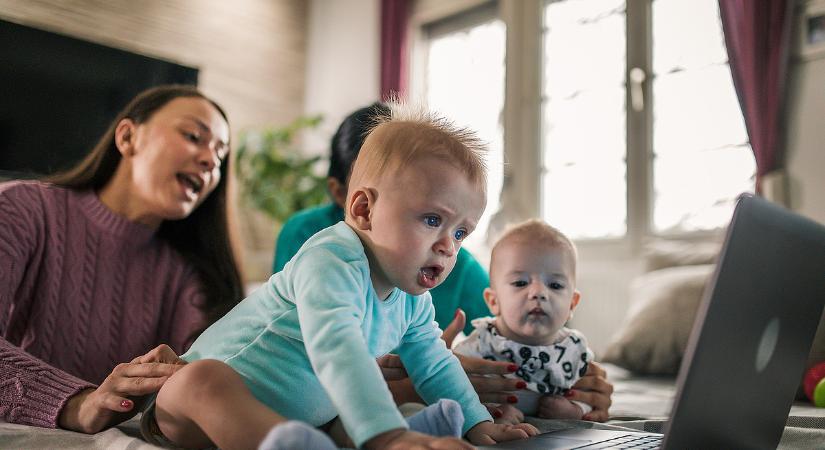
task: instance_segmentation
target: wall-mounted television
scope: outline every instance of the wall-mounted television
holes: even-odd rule
[[[68,168],[81,159],[92,147],[119,110],[140,91],[155,85],[174,83],[197,85],[198,69],[172,62],[102,45],[63,35],[0,20],[0,91],[0,178],[34,178]]]

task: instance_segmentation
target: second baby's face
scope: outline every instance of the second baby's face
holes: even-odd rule
[[[558,245],[542,244],[523,239],[503,243],[496,251],[492,273],[491,288],[485,291],[485,298],[491,310],[496,317],[496,326],[500,334],[509,339],[528,345],[550,345],[555,335],[568,320],[579,299],[579,293],[575,290],[574,257],[568,250]]]

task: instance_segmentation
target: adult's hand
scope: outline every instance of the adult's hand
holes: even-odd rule
[[[128,363],[122,363],[115,367],[110,375],[95,389],[85,389],[69,399],[61,411],[57,421],[61,428],[92,434],[121,422],[135,415],[139,411],[135,406],[138,397],[157,392],[166,380],[186,363],[181,359],[165,344],[157,347],[149,352],[134,359]]]
[[[567,394],[567,399],[580,401],[589,405],[594,408],[591,412],[583,416],[583,419],[598,422],[606,422],[609,418],[609,408],[612,403],[611,396],[613,392],[613,385],[607,381],[606,372],[598,363],[591,362],[586,373],[573,387]],[[547,397],[542,397],[539,402],[538,417],[548,417],[552,416],[551,403]]]
[[[408,377],[408,375],[398,355],[394,354],[387,354],[376,359],[376,361],[381,371],[385,381],[389,382],[402,380]]]
[[[504,361],[493,361],[456,354],[463,368],[467,374],[482,403],[497,403],[501,404],[514,403],[518,400],[513,392],[526,387],[526,383],[521,380],[506,378],[502,376],[517,371],[517,365]],[[458,334],[464,327],[466,323],[466,315],[461,309],[457,309],[453,320],[444,330],[442,337],[449,348]]]

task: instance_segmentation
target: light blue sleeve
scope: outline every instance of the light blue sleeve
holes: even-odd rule
[[[417,298],[415,311],[410,326],[398,351],[400,357],[418,393],[426,403],[431,404],[442,398],[449,398],[455,400],[461,405],[465,418],[463,434],[480,422],[493,420],[488,411],[482,404],[458,360],[440,338],[441,331],[434,322],[434,310],[428,293]]]
[[[312,367],[339,414],[345,428],[357,447],[380,433],[399,428],[407,428],[406,422],[400,414],[384,379],[374,359],[369,352],[361,327],[367,306],[370,282],[366,259],[351,257],[342,249],[343,255],[338,255],[328,247],[319,247],[301,253],[293,275],[297,312],[306,349]]]

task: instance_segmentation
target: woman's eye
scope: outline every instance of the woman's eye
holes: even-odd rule
[[[460,241],[464,239],[467,235],[467,231],[462,229],[460,229],[456,231],[454,236],[456,240]]]
[[[199,142],[200,138],[200,136],[194,133],[185,132],[184,134],[185,138],[191,142],[195,143]]]
[[[440,226],[441,222],[440,218],[437,216],[425,216],[424,220],[427,225],[431,227],[436,227]]]

